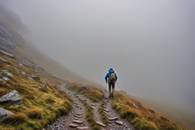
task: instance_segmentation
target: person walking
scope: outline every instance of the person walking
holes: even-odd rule
[[[106,84],[108,84],[109,93],[109,97],[113,97],[114,96],[115,84],[118,78],[113,68],[110,68],[107,73],[105,77]]]

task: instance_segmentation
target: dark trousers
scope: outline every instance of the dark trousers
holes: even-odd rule
[[[114,91],[115,87],[115,82],[110,82],[108,83],[109,91],[109,95],[112,96],[113,96]]]

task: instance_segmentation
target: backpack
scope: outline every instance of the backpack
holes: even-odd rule
[[[107,81],[111,82],[115,82],[117,79],[117,77],[115,73],[114,72],[110,74],[108,79],[110,79]]]

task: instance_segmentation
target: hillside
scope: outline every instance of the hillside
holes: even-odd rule
[[[14,23],[12,23],[15,19],[11,22],[6,23],[7,15],[0,15],[3,21],[0,21],[0,130],[76,130],[122,130],[186,130],[178,124],[152,109],[147,107],[143,104],[133,97],[131,97],[122,92],[117,92],[114,94],[114,98],[108,98],[108,93],[99,86],[99,85],[89,81],[73,73],[58,63],[37,51],[35,48],[27,44],[26,40],[17,32],[18,28],[14,28]],[[17,23],[20,27],[24,26]]]
[[[0,121],[1,121],[0,125],[0,129],[3,130],[9,129],[10,130],[18,129],[22,130],[22,129],[26,130],[35,129],[42,129],[46,125],[51,122],[52,122],[58,117],[66,113],[70,110],[71,106],[71,99],[67,98],[66,94],[61,92],[56,89],[57,87],[62,81],[46,72],[43,68],[33,63],[28,57],[20,56],[17,52],[18,46],[16,38],[18,34],[14,35],[15,33],[11,31],[1,24],[0,29],[0,90]]]

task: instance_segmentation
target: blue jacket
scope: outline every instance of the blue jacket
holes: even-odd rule
[[[111,67],[105,77],[105,80],[107,83],[108,79],[112,73],[115,73],[113,69]]]

